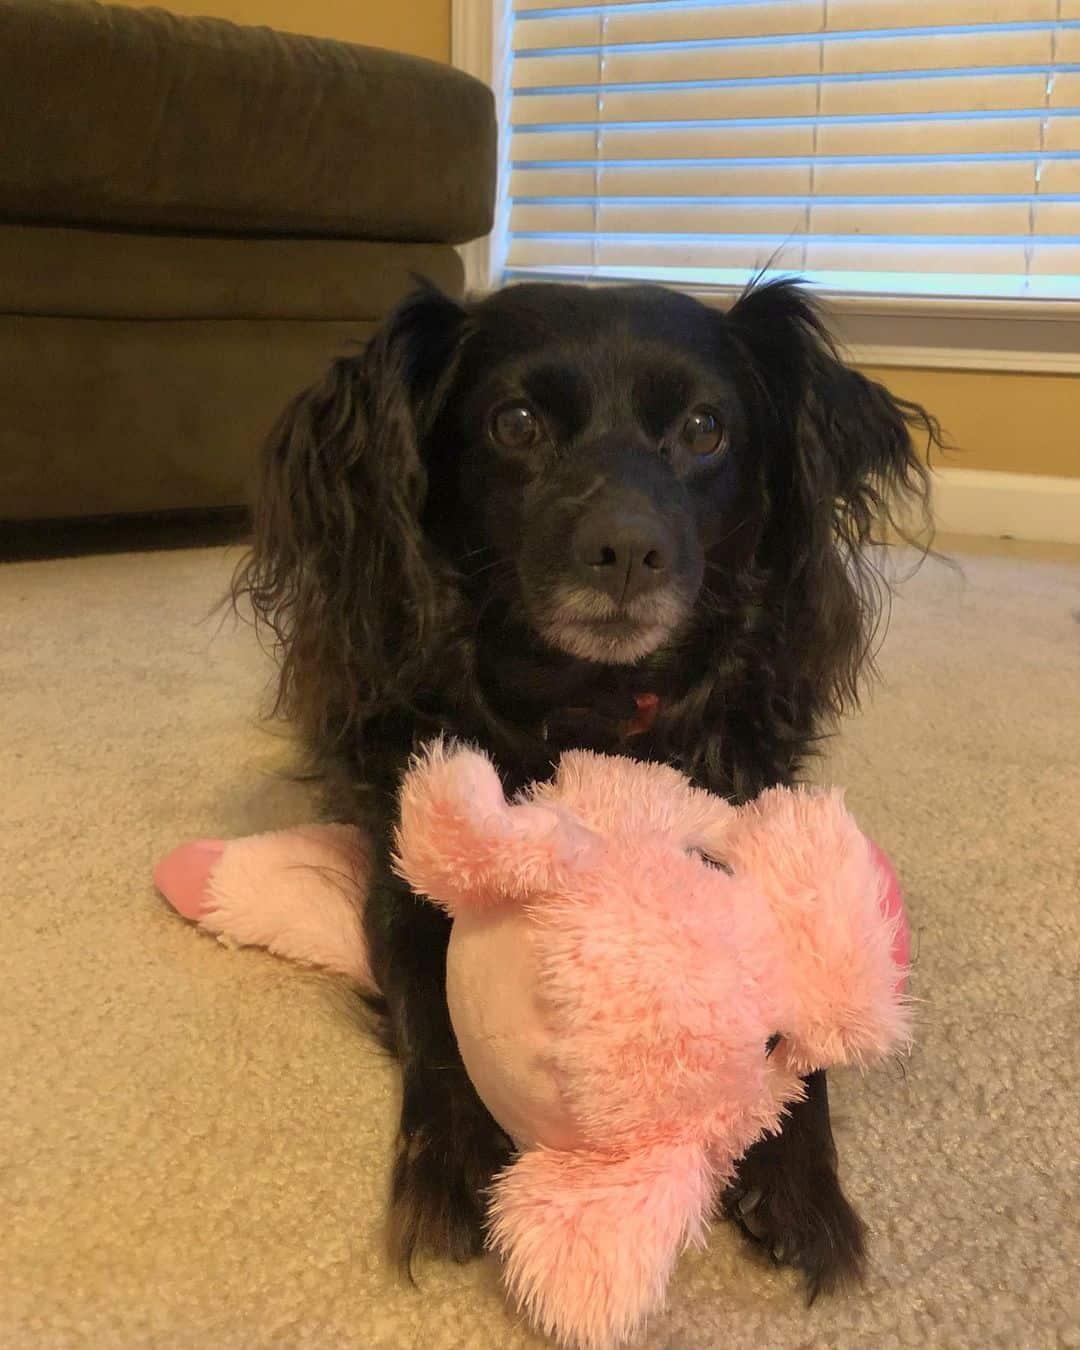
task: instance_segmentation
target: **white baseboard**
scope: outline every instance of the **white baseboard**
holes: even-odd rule
[[[999,537],[1006,536],[1022,540],[1080,544],[1080,478],[943,468],[934,472],[934,512],[937,528],[942,533]]]

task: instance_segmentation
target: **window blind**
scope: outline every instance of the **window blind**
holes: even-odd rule
[[[602,5],[560,0],[515,0],[511,34],[509,168],[505,275],[643,276],[674,283],[738,285],[761,267],[801,273],[829,288],[845,291],[983,296],[1080,297],[1080,0],[666,0],[610,0]]]

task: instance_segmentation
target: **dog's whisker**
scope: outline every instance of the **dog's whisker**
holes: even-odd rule
[[[746,517],[730,528],[712,547],[718,547],[740,531],[747,525],[751,523],[751,517]],[[711,564],[707,558],[705,566],[718,566],[718,564]]]
[[[513,573],[513,565],[508,560],[497,558],[483,566],[469,571],[465,575],[466,580],[472,581],[498,569],[503,569],[509,573]]]

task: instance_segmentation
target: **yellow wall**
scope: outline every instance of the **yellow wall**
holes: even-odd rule
[[[939,466],[1080,477],[1080,376],[1008,372],[866,367],[866,372],[886,385],[897,395],[919,402],[938,417],[948,440],[957,449],[939,460]]]
[[[180,15],[208,15],[250,25],[266,25],[283,30],[390,48],[444,62],[450,60],[450,0],[159,0],[160,6]],[[111,0],[134,7],[146,7],[135,0]]]

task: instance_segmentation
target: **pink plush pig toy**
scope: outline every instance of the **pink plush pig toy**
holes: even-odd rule
[[[740,810],[692,785],[672,768],[583,752],[564,754],[554,780],[509,803],[490,760],[470,749],[438,744],[417,760],[403,783],[397,865],[403,878],[453,917],[446,990],[460,1051],[481,1098],[518,1147],[515,1159],[494,1181],[489,1210],[490,1245],[503,1260],[509,1289],[540,1329],[567,1345],[596,1350],[624,1342],[660,1304],[680,1249],[703,1241],[714,1196],[748,1146],[778,1126],[786,1105],[801,1096],[800,1075],[814,1068],[870,1062],[905,1045],[910,1032],[905,982],[908,941],[898,889],[888,864],[856,826],[837,792],[774,789]],[[158,864],[157,884],[180,911],[223,938],[340,971],[370,986],[356,908],[345,892],[364,882],[366,841],[347,827],[326,825],[236,841],[189,844]]]

